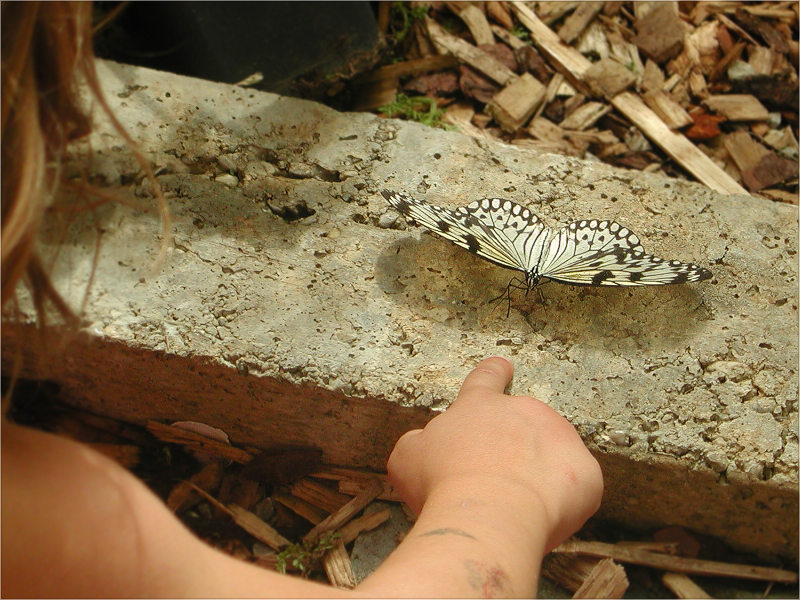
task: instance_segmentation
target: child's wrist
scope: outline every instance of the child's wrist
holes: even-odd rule
[[[518,532],[521,537],[543,545],[555,523],[555,516],[548,513],[547,506],[541,496],[535,488],[501,476],[494,477],[481,474],[473,476],[466,475],[449,478],[437,483],[429,492],[424,504],[421,515],[473,523],[482,529],[494,530],[508,538],[508,532]]]

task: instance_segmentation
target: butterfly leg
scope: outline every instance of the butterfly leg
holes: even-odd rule
[[[489,300],[489,303],[493,303],[505,297],[507,300],[507,313],[506,318],[510,317],[511,297],[511,289],[523,289],[527,291],[529,289],[525,282],[517,277],[513,277],[509,282],[504,292],[496,298]]]

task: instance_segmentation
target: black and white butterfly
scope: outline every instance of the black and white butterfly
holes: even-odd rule
[[[397,210],[409,220],[419,223],[434,233],[501,267],[522,271],[527,293],[544,278],[572,285],[622,286],[663,285],[707,280],[713,276],[711,272],[697,265],[665,260],[646,253],[637,236],[618,222],[606,220],[583,220],[570,223],[558,229],[549,228],[529,209],[506,199],[486,198],[453,210],[429,204],[400,193],[385,190],[380,193]]]

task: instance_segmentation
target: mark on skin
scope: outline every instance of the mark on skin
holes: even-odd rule
[[[456,529],[448,528],[442,528],[425,532],[427,533],[420,534],[420,537],[426,536],[443,535],[451,534],[460,536],[475,540],[478,539],[473,536],[465,531]]]
[[[497,566],[488,567],[480,562],[472,560],[466,560],[464,564],[468,572],[468,584],[475,590],[480,592],[482,598],[508,597],[514,597],[509,583],[509,579],[503,569]]]

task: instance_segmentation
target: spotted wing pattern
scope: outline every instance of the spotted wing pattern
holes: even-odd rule
[[[619,223],[612,221],[588,220],[576,221],[554,231],[544,225],[534,213],[512,201],[495,198],[476,201],[465,207],[452,210],[426,203],[396,192],[382,191],[383,195],[390,204],[409,219],[417,222],[438,235],[500,266],[523,271],[534,282],[543,277],[573,285],[627,286],[656,285],[701,281],[712,277],[711,272],[694,264],[664,260],[646,253],[637,236]]]
[[[526,272],[535,266],[549,237],[550,230],[528,209],[510,201],[501,199],[484,199],[453,210],[429,204],[397,192],[381,191],[384,198],[400,213],[440,236],[499,266]]]

